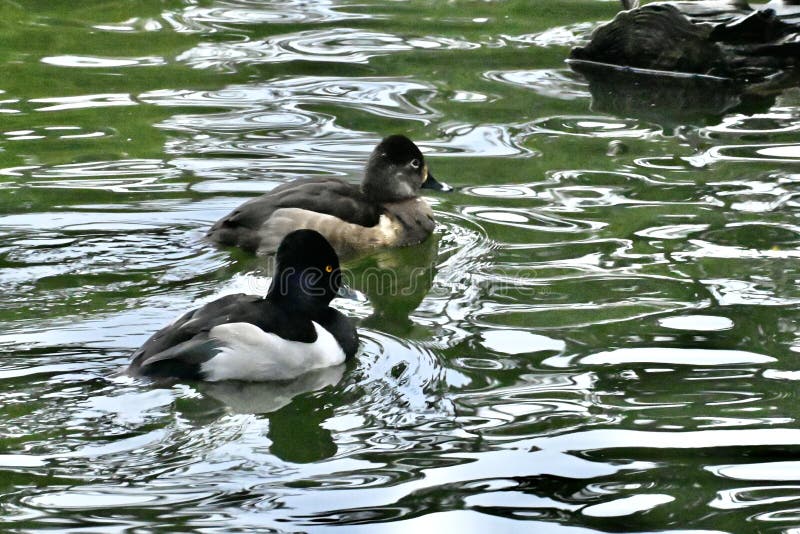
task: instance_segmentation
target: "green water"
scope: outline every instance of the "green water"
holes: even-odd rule
[[[800,435],[797,418],[800,210],[800,90],[789,90],[774,99],[682,122],[658,110],[638,109],[612,116],[593,106],[587,83],[563,64],[570,48],[616,11],[618,3],[589,0],[402,2],[146,0],[77,2],[0,0],[0,507],[5,531],[297,531],[396,532],[416,528],[444,532],[795,532],[800,523]],[[115,374],[148,336],[183,311],[233,291],[264,292],[268,283],[261,260],[212,247],[201,239],[205,228],[244,200],[298,176],[331,175],[358,182],[366,155],[382,136],[403,132],[420,143],[436,176],[456,188],[454,194],[429,194],[438,222],[435,238],[418,247],[375,254],[347,264],[349,278],[363,297],[334,303],[359,321],[362,345],[355,362],[284,384],[182,384],[164,388]]]

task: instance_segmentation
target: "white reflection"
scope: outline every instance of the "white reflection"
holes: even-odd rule
[[[770,462],[746,464],[738,464],[714,466],[706,466],[705,469],[721,477],[740,480],[775,481],[800,481],[800,461],[780,461],[778,462]]]
[[[322,369],[314,370],[288,382],[273,382],[251,383],[229,381],[212,383],[205,383],[200,386],[201,391],[225,404],[234,413],[251,413],[256,414],[274,412],[287,405],[298,395],[336,385],[342,378],[346,366],[341,365]]]
[[[666,317],[659,319],[659,323],[662,327],[679,330],[694,331],[718,331],[732,329],[735,323],[730,319],[725,317],[706,315],[687,315],[681,316]]]
[[[761,506],[800,500],[800,486],[756,486],[758,487],[740,488],[718,492],[717,497],[709,503],[709,507],[726,510],[747,508],[755,506]]]
[[[561,351],[565,349],[565,342],[563,341],[521,330],[486,330],[481,333],[483,340],[482,344],[487,348],[496,352],[507,354],[519,354],[540,351]]]
[[[121,106],[132,106],[136,105],[129,94],[125,93],[111,93],[107,94],[83,95],[76,96],[64,97],[39,98],[30,100],[31,103],[51,104],[50,105],[35,109],[38,111],[61,111],[65,110],[104,107]]]
[[[583,515],[594,517],[617,517],[629,515],[650,510],[658,506],[674,501],[675,497],[669,495],[659,494],[641,494],[622,498],[611,501],[589,506],[582,510]]]
[[[643,363],[656,363],[678,365],[700,365],[704,366],[769,363],[777,360],[772,357],[746,351],[728,350],[715,350],[691,348],[643,347],[636,347],[602,352],[581,358],[580,363],[589,365]]]
[[[92,68],[105,68],[139,66],[157,66],[166,64],[166,60],[158,56],[152,56],[133,58],[116,58],[89,56],[63,55],[61,56],[51,56],[42,58],[41,62],[52,65],[63,67]]]

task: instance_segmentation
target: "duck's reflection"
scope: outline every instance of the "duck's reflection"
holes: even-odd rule
[[[269,421],[268,438],[272,441],[271,452],[281,460],[297,463],[307,463],[332,457],[338,450],[330,431],[320,425],[334,414],[330,403],[320,401],[319,396],[307,394],[338,384],[342,379],[345,368],[344,364],[309,372],[292,381],[282,382],[261,382],[253,383],[233,381],[202,383],[199,387],[203,393],[223,403],[234,413],[266,414]]]
[[[399,336],[412,337],[416,326],[409,316],[420,304],[431,289],[435,275],[438,252],[438,239],[434,236],[420,244],[410,247],[380,250],[355,262],[344,272],[345,282],[349,287],[364,294],[372,306],[373,310],[372,314],[361,321],[361,326],[372,328]]]

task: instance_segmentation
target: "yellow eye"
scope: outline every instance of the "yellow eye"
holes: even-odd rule
[[[325,270],[327,273],[331,273],[333,269],[334,268],[330,265],[326,265]]]

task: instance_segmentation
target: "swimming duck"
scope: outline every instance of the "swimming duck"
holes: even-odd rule
[[[197,379],[211,381],[230,380],[261,381],[293,379],[311,370],[337,365],[354,356],[358,345],[357,333],[350,319],[328,305],[341,287],[341,275],[338,257],[329,243],[316,231],[303,229],[291,232],[281,242],[276,254],[276,269],[267,297],[242,294],[228,295],[187,313],[149,338],[133,355],[127,372],[132,375],[162,378]]]
[[[269,192],[245,203],[215,223],[206,236],[219,245],[234,246],[259,254],[271,254],[285,235],[294,230],[303,228],[317,230],[328,240],[340,256],[348,256],[374,248],[406,246],[420,243],[431,234],[435,226],[432,210],[426,201],[418,196],[420,189],[451,190],[448,186],[438,182],[429,171],[421,151],[411,140],[401,135],[393,135],[382,140],[372,152],[368,160],[362,184],[357,186],[336,178],[324,177],[297,180],[277,187]]]

